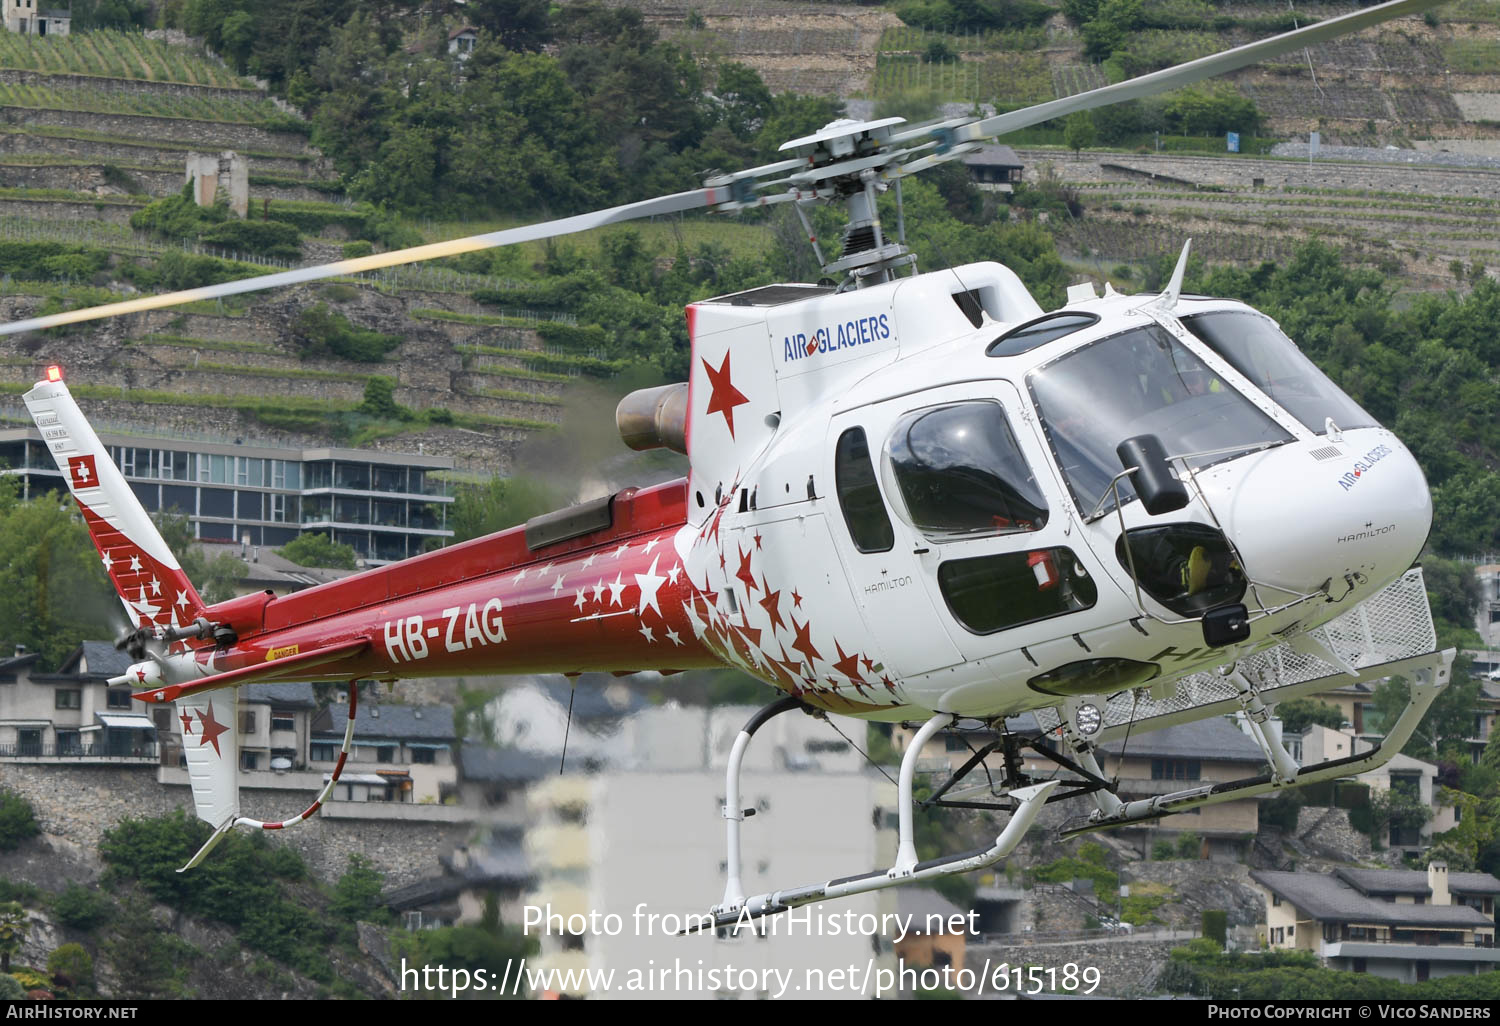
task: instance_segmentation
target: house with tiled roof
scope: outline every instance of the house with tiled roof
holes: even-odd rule
[[[158,761],[157,730],[171,710],[160,709],[161,717],[154,719],[132,700],[130,686],[109,686],[108,679],[124,674],[131,660],[107,641],[86,641],[79,645],[53,673],[36,670],[37,654],[19,650],[9,659],[0,660],[0,759],[29,762],[70,762],[108,760],[150,764]]]
[[[353,748],[334,797],[346,800],[441,803],[457,793],[458,774],[454,753],[457,742],[451,706],[405,706],[362,701],[356,712]],[[348,721],[348,705],[331,703],[312,723],[308,761],[310,768],[331,772],[337,761]]]
[[[1216,716],[1131,735],[1099,746],[1098,756],[1106,778],[1119,778],[1119,797],[1126,801],[1160,795],[1201,785],[1242,779],[1265,773],[1265,759],[1259,747],[1227,718]],[[1148,851],[1158,836],[1174,841],[1186,832],[1196,833],[1203,843],[1202,854],[1207,857],[1239,858],[1259,828],[1259,803],[1257,798],[1243,798],[1162,817],[1157,822],[1129,828],[1128,834],[1137,839],[1142,851]]]
[[[1343,869],[1330,873],[1252,871],[1251,875],[1266,899],[1266,944],[1272,949],[1301,950],[1316,954],[1329,968],[1377,975],[1405,982],[1418,982],[1432,978],[1492,971],[1500,960],[1500,950],[1495,947],[1495,902],[1500,893],[1500,880],[1487,873],[1450,873],[1445,863],[1433,861],[1426,871]]]

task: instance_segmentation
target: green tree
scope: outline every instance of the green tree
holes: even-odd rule
[[[87,995],[93,991],[94,975],[94,964],[92,958],[84,947],[76,943],[66,943],[53,950],[47,959],[47,970],[57,984],[74,996]]]
[[[1064,129],[1064,145],[1078,154],[1084,149],[1092,146],[1097,142],[1098,133],[1092,114],[1088,111],[1080,111],[1068,116]]]
[[[496,477],[481,485],[461,486],[450,509],[448,524],[455,531],[454,541],[459,542],[482,536],[517,525],[534,516],[556,509],[560,503],[560,497],[554,487],[540,478],[522,475],[514,475],[507,478]]]
[[[1311,698],[1295,698],[1278,703],[1275,708],[1275,713],[1281,719],[1284,733],[1302,733],[1309,725],[1317,725],[1333,729],[1339,729],[1344,723],[1344,716],[1338,707]]]
[[[392,916],[380,899],[385,877],[366,856],[355,854],[349,856],[348,867],[335,886],[329,911],[351,923],[362,921],[383,924],[390,922]]]
[[[276,551],[288,560],[303,566],[350,570],[357,569],[357,555],[352,546],[335,542],[326,534],[319,532],[305,532]]]
[[[113,913],[113,904],[107,896],[97,891],[71,882],[66,888],[53,899],[51,910],[53,917],[64,925],[77,930],[89,932],[108,921]]]
[[[361,413],[374,417],[391,420],[412,418],[411,411],[398,404],[394,398],[395,384],[393,379],[382,376],[372,376],[367,380],[362,401],[356,409]]]
[[[38,834],[40,830],[29,802],[19,794],[9,789],[0,789],[0,851],[8,851],[16,849],[22,842]]]
[[[0,902],[0,974],[9,973],[11,957],[19,952],[28,930],[30,919],[22,905],[17,901]]]

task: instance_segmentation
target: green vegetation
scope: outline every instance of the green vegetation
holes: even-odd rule
[[[115,910],[113,901],[106,895],[98,891],[72,883],[52,899],[51,909],[53,917],[65,926],[85,932],[90,932],[109,921]]]
[[[210,59],[179,46],[112,29],[59,36],[37,36],[9,33],[0,36],[0,68],[37,71],[47,73],[164,81],[232,88],[243,88],[252,96],[251,87]],[[93,5],[103,10],[108,0]]]
[[[391,351],[400,346],[403,340],[400,336],[383,334],[355,327],[343,314],[330,310],[326,303],[319,302],[301,313],[293,326],[293,344],[303,359],[324,359],[335,358],[367,363],[381,363]]]
[[[1383,977],[1321,968],[1312,952],[1277,951],[1249,954],[1223,952],[1216,941],[1204,937],[1173,950],[1157,982],[1158,991],[1219,1000],[1321,1000],[1362,1001],[1392,999],[1419,1000],[1461,999],[1468,1001],[1500,998],[1500,975],[1489,973],[1437,979],[1417,984],[1404,984]]]
[[[495,477],[480,485],[460,485],[455,494],[455,500],[448,514],[448,525],[455,533],[454,542],[460,542],[518,525],[532,517],[558,508],[564,499],[554,487],[537,477],[522,475],[504,478]]]
[[[94,960],[83,946],[76,943],[66,943],[53,950],[47,960],[47,970],[58,990],[72,997],[82,997],[92,994],[94,981]]]
[[[11,957],[20,951],[30,921],[23,906],[17,901],[0,902],[0,974],[7,974],[11,972]]]
[[[461,926],[392,934],[392,948],[395,955],[417,965],[444,965],[451,972],[461,969],[471,974],[481,970],[497,981],[503,977],[507,966],[538,950],[536,939],[525,937],[518,928],[501,926],[497,921],[491,926]],[[530,997],[524,980],[518,994],[501,993],[501,998]],[[420,995],[436,999],[450,997],[445,992],[431,992]]]
[[[1225,947],[1227,936],[1227,912],[1223,910],[1206,910],[1201,913],[1201,931],[1204,939],[1215,942],[1221,950]]]
[[[336,939],[336,928],[306,906],[288,897],[287,886],[307,878],[306,867],[291,849],[270,844],[262,835],[229,835],[218,845],[213,856],[190,873],[176,872],[207,839],[211,828],[180,813],[151,819],[127,819],[103,835],[99,848],[109,867],[103,880],[111,887],[130,880],[144,889],[152,898],[186,914],[224,924],[234,929],[241,943],[286,964],[316,980],[332,984],[334,980],[325,949]],[[122,939],[145,925],[132,921],[132,907],[128,902],[119,927]]]
[[[337,882],[329,908],[332,913],[350,923],[365,922],[387,925],[392,921],[391,913],[380,900],[385,876],[363,855],[354,854],[349,856],[347,869]]]
[[[1055,13],[1056,8],[1036,0],[912,0],[897,6],[897,16],[908,25],[927,29],[964,32],[1030,28],[1039,26]]]
[[[1333,729],[1337,729],[1343,725],[1344,719],[1343,714],[1338,707],[1310,698],[1297,698],[1278,703],[1275,708],[1275,714],[1282,720],[1283,733],[1302,733],[1309,725],[1317,725]]]
[[[259,127],[282,128],[288,116],[256,93],[247,92],[244,98],[196,95],[189,92],[171,93],[124,92],[85,87],[0,83],[0,106],[77,111],[116,115],[137,115],[245,124]]]
[[[0,851],[10,851],[16,849],[24,841],[38,834],[39,830],[31,805],[26,799],[17,793],[8,789],[0,789]]]
[[[318,532],[305,532],[276,551],[290,561],[303,566],[350,570],[357,569],[357,555],[351,546],[335,542],[326,534]]]

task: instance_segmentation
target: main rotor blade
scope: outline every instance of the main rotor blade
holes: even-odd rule
[[[1168,91],[1241,68],[1278,55],[1368,27],[1399,16],[1417,13],[1437,5],[1445,0],[1393,0],[1378,5],[1122,82],[977,121],[956,130],[953,135],[955,142],[971,141],[1001,135],[1069,114]]]
[[[115,303],[1,324],[0,336],[169,307],[181,304],[360,273],[519,243],[560,236],[633,219],[711,207],[730,199],[730,189],[708,187],[551,221],[314,266],[242,279],[188,290],[136,298]]]

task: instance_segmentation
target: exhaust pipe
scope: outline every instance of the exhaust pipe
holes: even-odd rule
[[[688,384],[683,382],[634,391],[621,400],[616,411],[617,427],[625,444],[636,452],[665,447],[682,455],[687,453],[686,430],[688,407]]]

